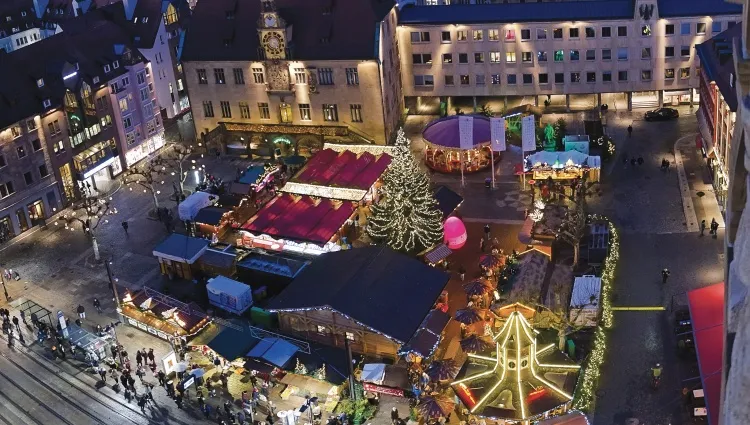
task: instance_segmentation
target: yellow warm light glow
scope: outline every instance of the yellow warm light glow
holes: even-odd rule
[[[556,345],[554,344],[550,344],[546,346],[537,351],[537,355],[544,353],[550,349],[551,349]]]
[[[517,375],[517,383],[519,395],[519,404],[521,408],[521,418],[524,419],[526,418],[526,411],[525,400],[521,384],[521,364],[520,355],[521,351],[520,346],[520,332],[519,327],[516,327],[516,347],[517,361],[516,365]],[[513,315],[519,315],[520,313],[514,311]],[[532,371],[533,374],[533,368]]]
[[[475,354],[470,353],[469,352],[468,357],[472,358],[476,358],[491,361],[496,361],[496,359],[491,357],[477,355]]]

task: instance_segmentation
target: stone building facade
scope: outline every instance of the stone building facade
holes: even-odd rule
[[[396,11],[392,4],[371,0],[356,0],[334,4],[329,2],[289,0],[237,3],[232,0],[199,3],[185,44],[183,63],[197,133],[206,138],[211,148],[243,154],[256,154],[266,156],[287,156],[297,153],[308,156],[321,148],[324,141],[352,141],[385,144],[397,127],[403,110],[400,92],[399,56],[396,41]],[[317,16],[321,25],[312,25],[308,21]]]
[[[400,11],[399,38],[404,95],[410,113],[432,113],[450,111],[453,103],[459,100],[475,104],[495,103],[506,106],[510,97],[541,106],[545,101],[570,107],[572,98],[590,108],[603,103],[619,108],[654,107],[665,104],[697,103],[699,61],[695,53],[696,45],[736,24],[740,19],[740,7],[720,1],[676,0],[604,0],[593,2],[530,2],[514,4],[469,4],[465,2],[449,5],[407,5]]]

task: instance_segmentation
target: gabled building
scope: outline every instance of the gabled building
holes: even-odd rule
[[[700,105],[696,115],[699,123],[701,146],[709,167],[712,172],[713,184],[720,207],[724,209],[729,182],[728,161],[731,151],[731,140],[733,136],[738,105],[736,87],[736,74],[734,68],[732,46],[741,38],[742,26],[738,25],[720,33],[709,40],[696,46],[696,51],[701,64],[699,77]]]
[[[392,1],[368,0],[329,1],[325,0],[280,0],[276,1],[212,0],[198,2],[185,43],[182,57],[191,104],[196,107],[193,116],[197,133],[207,137],[210,147],[235,153],[284,156],[293,154],[300,145],[308,152],[319,151],[326,140],[352,140],[383,144],[391,138],[401,118],[400,72],[396,39],[396,10]]]

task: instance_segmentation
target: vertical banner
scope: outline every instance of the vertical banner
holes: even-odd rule
[[[460,148],[464,150],[469,150],[473,148],[473,117],[469,116],[459,116],[459,128]]]
[[[522,150],[525,152],[531,152],[536,151],[536,136],[535,119],[534,115],[529,115],[522,118]]]
[[[505,120],[506,119],[498,117],[494,117],[490,119],[491,135],[491,148],[493,152],[501,152],[506,150]]]

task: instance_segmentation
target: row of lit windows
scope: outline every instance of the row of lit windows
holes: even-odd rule
[[[471,40],[476,41],[499,41],[514,42],[518,40],[525,41],[532,41],[532,29],[477,29],[475,30],[456,30],[455,34],[451,31],[441,31],[440,43],[463,42]],[[582,38],[590,39],[599,38],[624,37],[628,37],[628,26],[624,25],[615,27],[607,26],[598,27],[592,26],[587,26],[582,29],[577,27],[567,28],[567,38],[573,40]],[[707,33],[708,24],[704,22],[679,24],[679,35],[703,35]],[[430,31],[411,31],[410,38],[412,43],[427,43],[431,41]],[[546,40],[550,38],[550,30],[543,28],[536,28],[534,32],[536,40]],[[565,32],[563,28],[558,27],[551,30],[551,38],[557,40],[563,40]],[[664,34],[668,36],[676,35],[677,24],[664,24]],[[719,21],[712,21],[711,26],[712,33],[720,33],[723,29],[723,23]],[[641,36],[652,36],[652,30],[650,25],[646,24],[641,27]],[[733,26],[738,22],[728,21],[727,29]]]
[[[476,52],[472,53],[473,63],[479,64],[487,62],[495,64],[504,62],[510,64],[517,63],[518,57],[516,51],[501,52],[495,51],[493,52]],[[567,52],[563,50],[554,50],[553,55],[553,62],[564,62],[567,56],[569,61],[578,61],[582,59],[581,50],[572,49]],[[598,59],[604,61],[612,60],[612,49],[601,49],[597,59],[597,49],[585,49],[583,53],[583,58],[588,61],[594,61]],[[521,52],[520,63],[533,64],[535,55],[538,62],[548,62],[548,55],[546,51],[537,51],[536,55],[532,52]],[[412,62],[416,65],[433,65],[432,53],[420,53],[412,55]],[[616,50],[617,60],[624,61],[629,60],[629,50],[626,46]],[[458,64],[469,64],[470,53],[456,53],[456,59]],[[687,58],[691,57],[691,46],[683,44],[680,48],[680,57]],[[454,63],[454,54],[446,53],[441,56],[442,64],[449,65]],[[652,49],[644,46],[641,50],[641,59],[647,60],[652,58]],[[665,58],[675,58],[675,46],[666,46],[664,52]]]
[[[604,71],[600,73],[593,72],[569,72],[567,83],[594,83],[598,81],[605,82],[612,82],[614,73],[610,71]],[[478,86],[491,85],[500,85],[503,79],[501,74],[475,74],[473,78],[473,84]],[[539,84],[566,84],[566,73],[538,73],[536,79]],[[467,74],[457,75],[444,75],[444,86],[450,86],[460,85],[467,86],[472,84],[472,76]],[[686,67],[677,69],[673,68],[665,69],[664,80],[674,80],[677,74],[682,79],[689,79],[691,74],[691,67]],[[414,86],[434,86],[434,75],[414,75]],[[525,85],[534,84],[534,74],[526,73],[521,75],[521,83]],[[653,81],[653,70],[642,70],[640,76],[641,81]],[[518,74],[505,74],[505,84],[514,85],[518,83]],[[616,71],[617,81],[623,82],[628,80],[628,71]]]
[[[334,85],[334,73],[332,68],[317,68],[317,84],[322,85]],[[293,68],[293,80],[295,84],[302,84],[315,83],[315,81],[308,81],[310,76],[307,69],[303,67]],[[345,77],[347,85],[359,85],[359,77],[357,68],[345,68]],[[253,67],[251,70],[253,78],[253,82],[257,84],[265,84],[266,80],[263,68],[257,67]],[[235,85],[245,85],[245,80],[243,68],[233,68],[232,71],[233,80]],[[213,68],[214,82],[221,85],[227,84],[224,68]],[[208,76],[206,68],[196,69],[198,84],[208,84]]]
[[[339,121],[338,108],[336,104],[322,104],[322,113],[324,121],[328,121],[335,122]],[[362,104],[350,104],[351,122],[363,122]],[[312,110],[310,104],[298,104],[300,121],[312,121]],[[279,106],[281,122],[291,122],[292,118],[291,105],[284,103]],[[232,118],[233,113],[232,107],[229,101],[219,101],[221,118]],[[259,119],[271,119],[271,111],[268,102],[260,102],[257,104],[259,113]],[[246,102],[238,102],[239,115],[241,119],[251,119],[250,105]],[[211,118],[215,117],[214,107],[212,101],[203,101],[203,112],[205,118]]]

